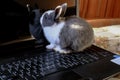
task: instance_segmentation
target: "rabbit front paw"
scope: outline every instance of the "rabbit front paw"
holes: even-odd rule
[[[56,46],[54,44],[50,44],[45,47],[48,49],[52,49]]]

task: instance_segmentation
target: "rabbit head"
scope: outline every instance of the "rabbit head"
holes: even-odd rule
[[[63,4],[58,6],[53,10],[49,10],[43,13],[43,14],[40,19],[40,24],[41,22],[42,27],[48,26],[52,26],[55,22],[56,24],[56,20],[60,17],[64,16],[65,13],[67,8],[67,3],[65,3]]]

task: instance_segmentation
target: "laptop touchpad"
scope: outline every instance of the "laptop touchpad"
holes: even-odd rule
[[[74,72],[72,71],[61,71],[63,72],[58,72],[47,76],[42,80],[86,80],[86,79],[82,79],[82,77]],[[89,79],[87,79],[87,80],[88,80]]]
[[[102,80],[107,77],[118,72],[119,70],[120,72],[120,66],[116,64],[115,64],[110,61],[112,59],[109,57],[107,58],[106,58],[97,62],[93,63],[90,64],[85,66],[81,66],[77,68],[73,69],[74,72],[82,76],[83,77],[90,77],[94,80]]]

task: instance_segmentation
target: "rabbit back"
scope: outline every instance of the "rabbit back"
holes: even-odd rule
[[[84,20],[75,16],[74,17],[70,17],[66,19],[65,24],[60,33],[60,37],[59,35],[60,40],[60,44],[61,48],[67,48],[67,47],[75,51],[81,51],[88,47],[92,44],[94,37],[93,31],[91,26]]]

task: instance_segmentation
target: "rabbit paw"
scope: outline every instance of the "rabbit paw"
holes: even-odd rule
[[[52,49],[56,46],[54,44],[50,44],[45,47],[48,49]]]
[[[71,52],[70,50],[62,49],[61,50],[60,46],[56,46],[54,49],[55,51],[60,53],[67,54]]]

